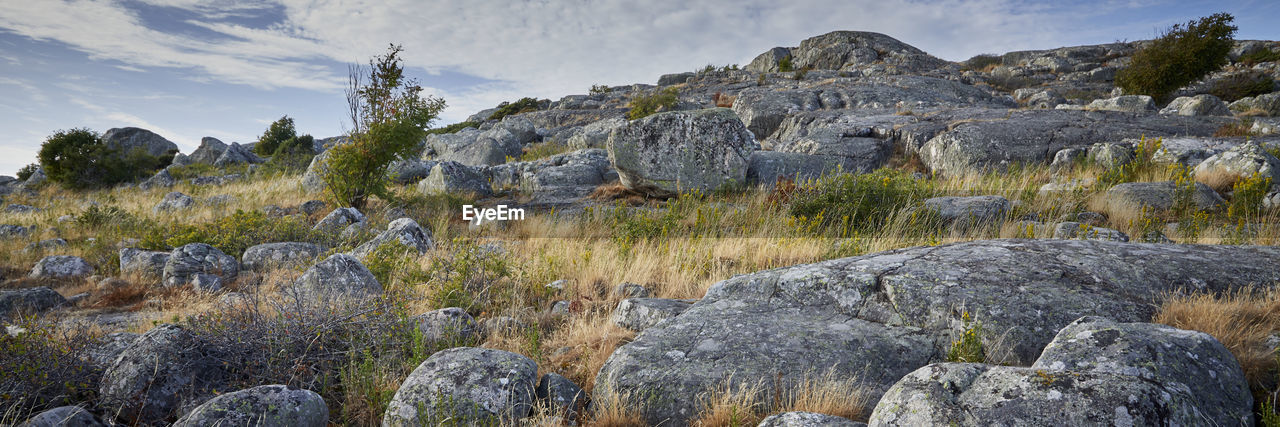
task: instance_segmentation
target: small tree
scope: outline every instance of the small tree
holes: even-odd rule
[[[269,156],[273,155],[281,144],[289,140],[297,137],[294,120],[286,115],[271,124],[260,138],[258,142],[254,147],[254,151],[261,156]]]
[[[387,187],[388,182],[387,173],[390,164],[398,158],[411,156],[432,122],[445,107],[444,99],[422,95],[423,88],[414,80],[404,78],[402,60],[398,55],[404,50],[398,45],[391,45],[386,54],[371,59],[367,76],[361,67],[353,65],[350,70],[347,94],[349,112],[353,127],[349,135],[351,142],[331,148],[322,165],[320,174],[333,200],[341,205],[363,209],[369,197],[374,196],[387,200],[393,198]]]
[[[1130,94],[1140,94],[1152,96],[1159,102],[1164,102],[1172,92],[1195,81],[1220,68],[1228,62],[1228,54],[1233,45],[1233,36],[1238,28],[1230,24],[1235,20],[1231,14],[1219,13],[1183,24],[1175,24],[1147,46],[1135,52],[1129,65],[1116,73],[1116,84]]]

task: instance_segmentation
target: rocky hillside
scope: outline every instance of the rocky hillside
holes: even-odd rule
[[[330,148],[351,142],[343,137],[314,140],[309,167],[290,169],[242,144],[208,139],[149,178],[108,189],[73,191],[52,184],[40,169],[21,180],[0,176],[0,323],[0,424],[348,425],[515,424],[562,425],[1272,425],[1277,384],[1277,286],[1280,280],[1280,41],[1238,41],[1227,65],[1162,102],[1115,88],[1116,74],[1147,41],[1017,52],[950,63],[883,34],[841,30],[768,50],[748,64],[664,75],[655,84],[592,88],[589,94],[502,104],[423,138],[416,156],[398,160],[389,171],[396,197],[357,210],[332,204],[321,177]],[[177,146],[148,130],[122,127],[103,135],[110,146],[162,156]],[[521,220],[464,221],[463,206],[526,208]]]

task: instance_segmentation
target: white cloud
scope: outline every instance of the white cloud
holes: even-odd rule
[[[0,77],[0,85],[6,85],[15,86],[21,89],[27,93],[29,97],[28,100],[41,104],[47,102],[48,98],[40,88],[24,80],[5,77]]]

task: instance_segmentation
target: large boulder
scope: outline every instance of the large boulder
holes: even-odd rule
[[[166,287],[174,287],[197,283],[201,284],[201,290],[217,291],[223,285],[233,282],[238,277],[240,266],[235,257],[226,254],[214,247],[204,243],[193,243],[174,248],[164,266],[162,284]]]
[[[417,187],[420,192],[428,194],[435,194],[440,193],[470,195],[480,197],[486,197],[492,194],[492,189],[488,178],[485,173],[476,168],[452,161],[441,161],[434,166],[428,176],[418,183]]]
[[[746,70],[752,72],[779,72],[778,61],[789,55],[794,69],[844,70],[849,71],[855,70],[866,71],[886,67],[895,74],[922,73],[944,67],[948,63],[918,49],[881,33],[854,31],[835,31],[806,39],[796,48],[775,48],[760,55],[747,66]]]
[[[233,142],[213,163],[216,166],[220,167],[237,164],[253,164],[262,163],[263,159],[241,144]]]
[[[187,209],[193,206],[195,202],[193,198],[180,192],[170,192],[163,197],[161,201],[156,204],[153,208],[153,212],[158,213],[169,213]]]
[[[1273,185],[1280,185],[1280,159],[1265,150],[1257,142],[1247,141],[1224,152],[1213,155],[1196,166],[1193,171],[1197,181],[1218,189],[1229,190],[1234,183],[1241,179],[1257,176],[1264,179],[1270,179]]]
[[[500,350],[466,347],[458,347],[437,352],[420,364],[400,386],[389,405],[383,419],[383,426],[431,425],[446,420],[461,424],[476,424],[500,419],[517,420],[528,416],[531,412],[537,379],[537,365],[525,356]]]
[[[659,197],[670,197],[688,191],[714,191],[728,185],[745,185],[748,161],[752,152],[759,149],[759,145],[731,109],[718,108],[712,109],[661,113],[633,121],[612,131],[607,142],[610,160],[619,175],[622,184],[628,188]]]
[[[606,146],[609,134],[616,128],[624,125],[628,122],[625,118],[617,117],[591,123],[580,128],[571,136],[567,139],[567,145],[574,149],[603,148]]]
[[[306,265],[317,257],[324,253],[324,249],[318,245],[305,242],[277,242],[257,245],[247,248],[242,256],[242,267],[246,270],[260,273],[273,269],[295,269]]]
[[[1116,97],[1094,100],[1084,108],[1091,110],[1104,111],[1112,111],[1132,113],[1142,113],[1155,111],[1156,107],[1152,97],[1145,95],[1124,95]]]
[[[351,251],[352,255],[358,259],[364,260],[381,246],[388,243],[397,242],[419,254],[423,254],[434,246],[430,231],[419,226],[417,222],[409,218],[400,218],[391,222],[386,230]]]
[[[94,267],[81,257],[76,256],[55,255],[51,256],[47,256],[38,261],[30,272],[29,277],[35,279],[56,279],[85,277],[94,273]]]
[[[780,181],[787,181],[802,182],[816,179],[830,174],[841,173],[856,173],[860,171],[860,167],[843,157],[772,151],[757,151],[752,153],[749,162],[747,176],[747,183],[754,186],[762,185],[770,188]]]
[[[140,334],[127,332],[115,332],[99,338],[89,346],[87,360],[94,365],[104,370],[111,367],[114,363],[117,357],[136,341],[140,336]]]
[[[294,291],[299,299],[305,302],[316,302],[320,303],[337,302],[350,298],[357,299],[380,295],[384,290],[375,277],[358,259],[343,253],[333,255],[308,269],[296,280]]]
[[[1189,116],[1231,116],[1232,112],[1228,108],[1227,104],[1214,95],[1202,94],[1203,95],[1177,97],[1169,105],[1160,110],[1160,114],[1165,114]]]
[[[91,413],[83,408],[78,406],[62,406],[41,412],[30,418],[18,427],[91,427],[106,426]]]
[[[960,229],[996,224],[1003,219],[1011,209],[1011,204],[1007,199],[1001,196],[953,196],[951,197],[939,197],[926,199],[923,203],[925,209],[936,214],[943,225],[948,225]]]
[[[1254,114],[1259,113],[1273,117],[1280,117],[1280,91],[1267,94],[1259,95],[1255,97],[1248,97],[1240,99],[1229,104],[1229,109],[1234,112],[1241,113],[1249,113]]]
[[[685,423],[698,413],[697,396],[720,389],[731,376],[736,382],[766,378],[767,395],[775,384],[793,384],[814,373],[832,372],[837,378],[858,378],[868,390],[870,406],[897,380],[917,368],[942,359],[950,342],[965,330],[962,314],[966,311],[992,333],[981,336],[990,362],[1027,365],[1037,359],[1054,333],[1084,315],[1105,315],[1122,322],[1148,321],[1158,309],[1161,296],[1178,290],[1223,293],[1280,280],[1280,248],[1247,246],[1141,244],[1091,241],[1017,239],[980,241],[904,249],[742,275],[713,285],[704,298],[679,315],[647,329],[615,351],[597,375],[595,400],[608,402],[610,386],[618,392],[652,396],[641,408],[647,422]]]
[[[47,287],[41,287],[7,290],[0,291],[0,320],[10,316],[10,315],[22,312],[43,312],[67,304],[67,300],[59,293]]]
[[[1112,212],[1127,210],[1136,211],[1144,207],[1156,211],[1166,211],[1173,208],[1182,190],[1172,181],[1164,182],[1135,182],[1118,184],[1098,196],[1108,207]],[[1226,203],[1216,192],[1206,185],[1199,183],[1194,183],[1195,187],[1192,191],[1191,201],[1196,208],[1202,210],[1213,210]]]
[[[195,400],[204,397],[222,383],[226,375],[219,363],[205,356],[202,350],[203,345],[196,336],[177,325],[163,324],[146,332],[121,353],[110,368],[103,373],[99,393],[100,405],[107,413],[114,414],[122,423],[153,425],[169,422],[176,418],[180,409]]]
[[[423,339],[432,343],[444,341],[449,342],[463,342],[474,338],[477,334],[477,325],[473,317],[464,310],[457,307],[449,307],[428,312],[414,317],[413,320],[417,325],[418,330],[422,333]]]
[[[228,145],[213,137],[203,137],[200,146],[190,155],[188,159],[190,163],[213,164],[221,157],[223,153],[227,151]]]
[[[566,419],[574,419],[587,408],[587,395],[579,386],[563,376],[555,373],[549,373],[542,376],[535,391],[537,400],[543,402],[556,412],[553,413]]]
[[[393,182],[398,184],[405,185],[415,184],[428,176],[431,170],[436,165],[435,161],[415,159],[401,159],[394,162],[388,169],[388,175]]]
[[[336,208],[328,214],[314,225],[312,230],[328,233],[332,233],[339,232],[348,227],[366,222],[365,216],[358,210],[352,207]]]
[[[1111,424],[1116,425],[1253,425],[1252,398],[1238,361],[1223,345],[1207,334],[1145,323],[1117,323],[1097,317],[1084,317],[1062,329],[1044,350],[1043,354],[1030,368],[954,363],[928,365],[906,376],[889,390],[871,415],[870,426],[959,425],[986,424],[1042,426]]]
[[[11,224],[0,224],[0,237],[9,238],[23,238],[27,237],[34,232],[35,226],[27,227]]]
[[[140,150],[152,156],[160,156],[172,151],[177,152],[179,147],[174,143],[148,130],[132,127],[112,128],[102,134],[102,138],[106,145],[127,154],[135,150]]]
[[[521,138],[504,127],[496,126],[488,130],[482,131],[470,128],[451,134],[429,134],[425,140],[424,159],[446,162],[451,161],[470,166],[483,166],[503,164],[509,160],[519,158],[522,153]],[[529,119],[522,119],[527,123]]]
[[[172,252],[156,251],[149,251],[133,248],[121,248],[118,254],[121,275],[136,275],[149,278],[160,279],[164,276],[164,268]]]
[[[293,389],[283,385],[265,385],[220,395],[203,403],[173,424],[174,427],[225,426],[280,426],[323,427],[327,425],[329,416],[329,409],[321,396],[309,390]]]

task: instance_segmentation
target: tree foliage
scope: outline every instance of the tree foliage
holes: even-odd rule
[[[286,115],[271,124],[258,141],[254,147],[254,151],[261,156],[270,156],[274,154],[281,144],[289,140],[297,138],[294,120]]]
[[[1151,43],[1135,52],[1129,65],[1117,72],[1116,82],[1126,93],[1148,95],[1160,102],[1166,101],[1172,92],[1203,77],[1228,63],[1228,54],[1233,45],[1233,37],[1238,27],[1230,24],[1235,20],[1231,14],[1219,13],[1182,24],[1176,24]]]
[[[386,53],[371,60],[367,70],[357,66],[351,67],[347,96],[350,118],[354,127],[349,136],[351,142],[333,147],[326,156],[320,175],[326,184],[331,197],[338,204],[362,209],[372,195],[388,201],[393,198],[388,189],[387,170],[394,160],[411,156],[432,122],[445,107],[444,99],[422,95],[423,88],[414,80],[406,78],[400,53],[404,50],[398,45],[391,45]]]
[[[49,180],[72,189],[100,188],[145,177],[168,165],[172,158],[172,154],[159,157],[148,154],[145,150],[138,148],[126,153],[108,146],[97,132],[85,128],[58,131],[43,143],[38,154],[38,159]]]

